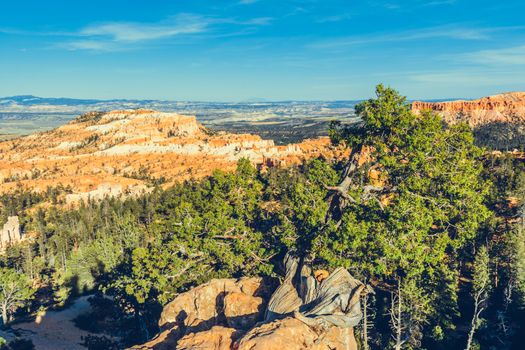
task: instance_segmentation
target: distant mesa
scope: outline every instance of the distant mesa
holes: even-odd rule
[[[475,100],[461,100],[445,102],[421,102],[417,101],[412,104],[412,108],[414,112],[418,113],[424,110],[431,110],[441,115],[447,123],[465,122],[470,126],[475,128],[490,123],[511,123],[516,124],[525,123],[525,92],[510,92],[482,98]]]

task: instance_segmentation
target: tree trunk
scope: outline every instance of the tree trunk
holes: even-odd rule
[[[363,337],[363,346],[364,350],[368,350],[369,349],[368,342],[368,294],[366,294],[363,299],[363,323],[362,327],[363,331],[362,335]]]
[[[398,324],[396,328],[396,342],[395,349],[397,350],[401,350],[402,340],[401,341],[402,331],[402,298],[400,284],[400,280],[398,283],[398,297],[397,310],[397,314]]]
[[[471,322],[471,328],[469,332],[466,346],[465,350],[470,350],[470,349],[472,345],[473,338],[477,325],[478,321],[479,309],[479,295],[475,297],[474,312]]]
[[[7,325],[9,321],[8,318],[7,309],[7,305],[4,304],[0,307],[2,307],[2,316],[3,324],[6,325]]]

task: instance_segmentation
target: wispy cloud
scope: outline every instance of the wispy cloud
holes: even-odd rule
[[[339,14],[331,16],[320,17],[316,19],[315,18],[315,22],[320,23],[327,23],[338,22],[350,19],[353,16],[349,13],[342,13],[340,14]]]
[[[456,3],[458,1],[456,0],[436,0],[434,1],[423,1],[422,6],[435,6],[448,5],[452,5]]]
[[[520,46],[516,46],[498,49],[483,50],[462,54],[455,57],[457,60],[486,65],[493,65],[497,66],[504,65],[525,65],[525,44]]]
[[[239,4],[243,5],[247,5],[255,3],[261,1],[259,0],[240,0],[239,3]]]
[[[273,18],[269,17],[263,17],[246,19],[226,18],[221,18],[191,14],[180,14],[163,21],[152,23],[122,22],[109,22],[92,24],[72,33],[47,33],[53,36],[73,37],[73,39],[58,43],[54,46],[74,51],[79,50],[102,51],[119,51],[139,48],[146,42],[165,39],[215,32],[215,35],[224,36],[229,34],[242,35],[243,31],[236,30],[240,27],[247,29],[268,25],[272,22]],[[222,25],[225,29],[224,25],[231,25],[236,28],[229,28],[229,33],[215,31]]]
[[[91,37],[108,39],[115,42],[132,42],[152,40],[188,34],[199,33],[206,31],[209,24],[204,18],[192,15],[179,15],[173,19],[161,24],[133,23],[107,23],[88,26],[79,32],[79,36]]]
[[[405,77],[413,81],[427,84],[451,86],[497,86],[507,84],[522,84],[525,72],[518,72],[510,70],[503,70],[499,69],[493,70],[487,70],[477,69],[473,70],[465,69],[460,70],[453,70],[433,72],[424,72],[404,75]]]
[[[77,39],[62,42],[55,46],[73,50],[108,51],[116,51],[128,49],[131,44],[143,43],[149,41],[176,37],[200,33],[203,33],[209,30],[210,20],[198,15],[186,14],[181,14],[163,21],[155,23],[115,22],[98,23],[87,26],[74,33],[66,35],[75,37]]]
[[[397,42],[421,40],[436,39],[440,38],[458,40],[485,40],[491,38],[491,34],[497,31],[505,30],[510,28],[501,27],[493,28],[473,28],[448,25],[435,27],[417,29],[408,31],[403,31],[395,33],[385,33],[346,37],[315,43],[309,46],[316,48],[337,48],[389,42]]]
[[[382,0],[375,0],[370,3],[374,6],[382,7],[388,10],[398,10],[403,11],[412,10],[416,8],[435,6],[453,5],[458,1],[456,0],[405,0],[401,1],[389,0],[384,1]]]

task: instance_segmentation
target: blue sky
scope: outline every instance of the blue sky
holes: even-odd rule
[[[525,90],[525,0],[461,0],[231,0],[105,0],[75,1],[33,0],[3,1],[0,5],[0,96],[31,94],[48,97],[111,98],[229,101],[263,98],[274,100],[359,99],[371,96],[374,86],[380,82],[393,86],[412,99],[462,97],[477,97],[507,91]]]

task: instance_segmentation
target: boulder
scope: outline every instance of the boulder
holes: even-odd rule
[[[302,350],[306,349],[317,350],[357,350],[357,346],[353,332],[353,328],[345,328],[333,326],[326,331],[318,332],[299,320],[291,317],[260,325],[252,329],[239,340],[233,347],[236,350]]]
[[[175,350],[230,350],[234,341],[238,338],[240,332],[235,329],[219,326],[213,326],[210,330],[202,332],[194,333],[189,334],[180,339]]]
[[[184,334],[197,331],[209,329],[213,326],[223,323],[229,317],[234,317],[233,323],[243,325],[248,328],[256,323],[265,306],[263,301],[268,298],[272,288],[272,282],[259,278],[242,278],[240,279],[214,279],[207,283],[181,294],[165,306],[159,321],[160,330],[172,329],[174,326],[185,329]]]
[[[242,332],[237,330],[249,329],[262,320],[267,301],[274,288],[273,280],[261,278],[241,278],[239,279],[214,279],[207,283],[194,288],[187,292],[179,294],[176,298],[164,307],[159,322],[161,333],[152,340],[132,349],[153,350],[192,349],[230,349],[233,342]]]
[[[223,310],[227,325],[236,329],[248,329],[254,326],[257,322],[263,318],[264,312],[264,307],[265,302],[262,298],[240,292],[228,292],[224,298],[224,310]]]

